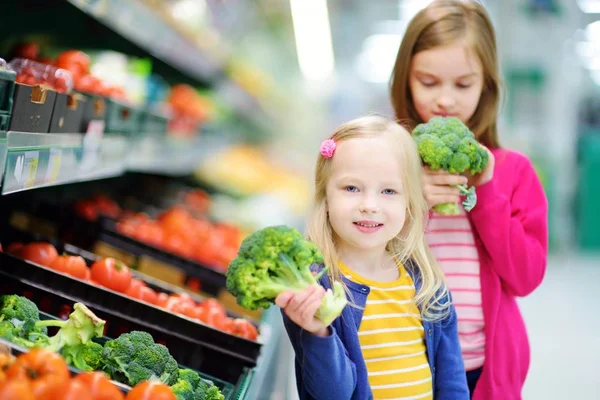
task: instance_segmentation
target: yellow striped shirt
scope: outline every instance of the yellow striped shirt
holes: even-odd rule
[[[342,273],[351,280],[370,287],[370,291],[367,300],[358,334],[363,356],[367,367],[369,382],[375,399],[433,399],[432,388],[432,377],[426,353],[425,336],[419,311],[414,301],[415,289],[412,279],[403,266],[399,266],[400,278],[391,282],[376,282],[360,276],[341,264]]]

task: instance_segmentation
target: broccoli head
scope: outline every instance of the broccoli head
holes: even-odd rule
[[[175,384],[171,386],[171,390],[178,400],[195,400],[196,398],[194,389],[191,383],[187,380],[180,378]]]
[[[198,385],[195,389],[195,399],[202,400],[224,400],[224,396],[218,388],[211,382],[202,379],[198,383]]]
[[[104,364],[103,369],[114,380],[133,386],[140,382],[147,380],[158,380],[168,385],[176,384],[178,377],[178,365],[165,346],[155,343],[151,335],[141,331],[134,331],[121,335],[116,339],[106,342],[102,356]]]
[[[301,291],[312,285],[318,285],[319,276],[314,276],[309,268],[313,264],[322,264],[324,260],[322,255],[314,244],[305,239],[300,232],[293,228],[285,226],[274,226],[265,228],[254,233],[245,238],[241,245],[237,256],[229,266],[227,274],[227,288],[236,297],[238,304],[247,309],[268,308],[280,293],[290,290]],[[334,282],[333,290],[328,290],[317,313],[317,317],[327,325],[340,315],[347,302],[344,290],[340,282]]]
[[[73,366],[82,371],[90,371],[101,370],[103,363],[103,346],[95,342],[91,341],[86,344],[81,344],[73,346],[66,346],[62,348],[60,353],[64,357],[68,364]]]
[[[419,154],[424,164],[433,170],[444,170],[454,174],[462,174],[468,172],[473,175],[482,172],[487,164],[489,157],[487,152],[477,141],[468,127],[455,117],[434,117],[427,123],[417,125],[413,131]],[[459,184],[458,188],[461,194],[466,197],[462,205],[466,211],[470,211],[475,205],[477,200],[474,189]],[[433,210],[442,215],[454,215],[460,213],[455,203],[445,203],[434,206]]]
[[[0,297],[0,337],[1,337],[23,347],[30,348],[38,345],[40,346],[47,342],[47,329],[43,326],[39,326],[39,311],[36,305],[30,300],[24,297],[16,295],[4,295]]]

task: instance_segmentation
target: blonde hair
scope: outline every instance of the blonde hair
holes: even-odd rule
[[[498,63],[496,37],[493,25],[483,5],[477,2],[469,0],[436,0],[417,14],[408,26],[398,53],[390,84],[392,104],[398,119],[407,122],[411,128],[423,122],[415,109],[409,85],[409,75],[413,56],[419,52],[442,46],[446,46],[466,39],[481,63],[484,74],[484,84],[477,109],[467,124],[481,143],[489,147],[496,148],[500,147],[497,129],[497,116],[501,91],[501,81]]]
[[[449,301],[442,301],[448,293],[444,277],[426,243],[424,234],[428,213],[428,207],[422,192],[421,179],[421,163],[415,143],[410,134],[400,125],[386,118],[379,116],[367,116],[349,122],[339,127],[331,137],[336,144],[357,138],[386,137],[390,142],[390,146],[398,155],[401,167],[403,190],[407,200],[406,221],[399,235],[388,243],[387,250],[408,268],[415,265],[419,272],[421,286],[415,298],[416,304],[420,307],[423,318],[427,320],[437,320],[445,317],[449,306]],[[317,245],[323,254],[330,279],[342,282],[339,264],[339,256],[336,245],[337,238],[328,217],[327,200],[327,186],[333,172],[332,158],[326,158],[320,155],[316,164],[314,201],[307,228],[307,238]]]

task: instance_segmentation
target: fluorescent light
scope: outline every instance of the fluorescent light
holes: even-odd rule
[[[580,9],[585,13],[595,14],[600,13],[600,0],[578,0],[577,2]]]
[[[334,69],[334,58],[330,25],[326,0],[290,0],[293,23],[299,67],[304,77],[308,80],[322,80],[330,76]]]

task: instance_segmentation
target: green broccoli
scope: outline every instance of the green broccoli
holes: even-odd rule
[[[220,391],[217,386],[216,386],[211,382],[201,379],[198,384],[198,386],[195,390],[195,395],[194,399],[201,400],[224,400],[224,395]]]
[[[66,346],[62,348],[60,353],[64,357],[68,364],[73,366],[82,371],[94,371],[102,369],[103,361],[102,357],[103,353],[103,346],[95,342],[91,341],[86,344],[71,346]]]
[[[191,383],[187,380],[180,378],[175,384],[171,386],[171,389],[177,398],[177,400],[195,400],[196,398],[194,389]]]
[[[38,326],[39,321],[39,311],[36,305],[30,300],[24,297],[16,295],[4,295],[0,297],[0,337],[1,337],[23,347],[30,348],[37,344],[42,345],[47,342],[47,329],[43,326]]]
[[[229,266],[227,274],[227,288],[237,299],[238,304],[247,309],[268,308],[274,301],[278,294],[288,290],[303,290],[312,285],[318,285],[318,280],[326,269],[322,270],[319,275],[314,276],[310,269],[311,264],[323,264],[323,257],[315,245],[307,240],[295,229],[287,226],[276,226],[262,229],[246,237],[241,244],[238,255]],[[340,315],[347,302],[344,289],[340,282],[334,282],[333,290],[328,290],[316,315],[325,325],[329,325],[336,318]]]
[[[413,136],[416,141],[419,154],[424,164],[433,170],[444,170],[454,174],[461,174],[468,171],[472,174],[480,173],[486,167],[489,157],[487,151],[479,145],[472,132],[458,119],[454,117],[434,117],[427,123],[417,125],[413,131]],[[464,185],[458,185],[459,193],[466,198],[462,203],[465,211],[471,211],[476,204],[477,199],[474,187],[468,188]],[[443,203],[433,206],[434,211],[442,215],[455,215],[460,212],[455,203]]]
[[[103,354],[104,364],[103,369],[114,380],[133,386],[140,382],[147,380],[159,380],[168,385],[176,383],[178,379],[178,365],[165,346],[155,343],[151,335],[141,331],[132,331],[105,343]]]
[[[190,382],[191,386],[195,389],[199,384],[202,378],[200,377],[198,373],[190,369],[186,368],[184,369],[179,369],[179,380],[185,380]]]

